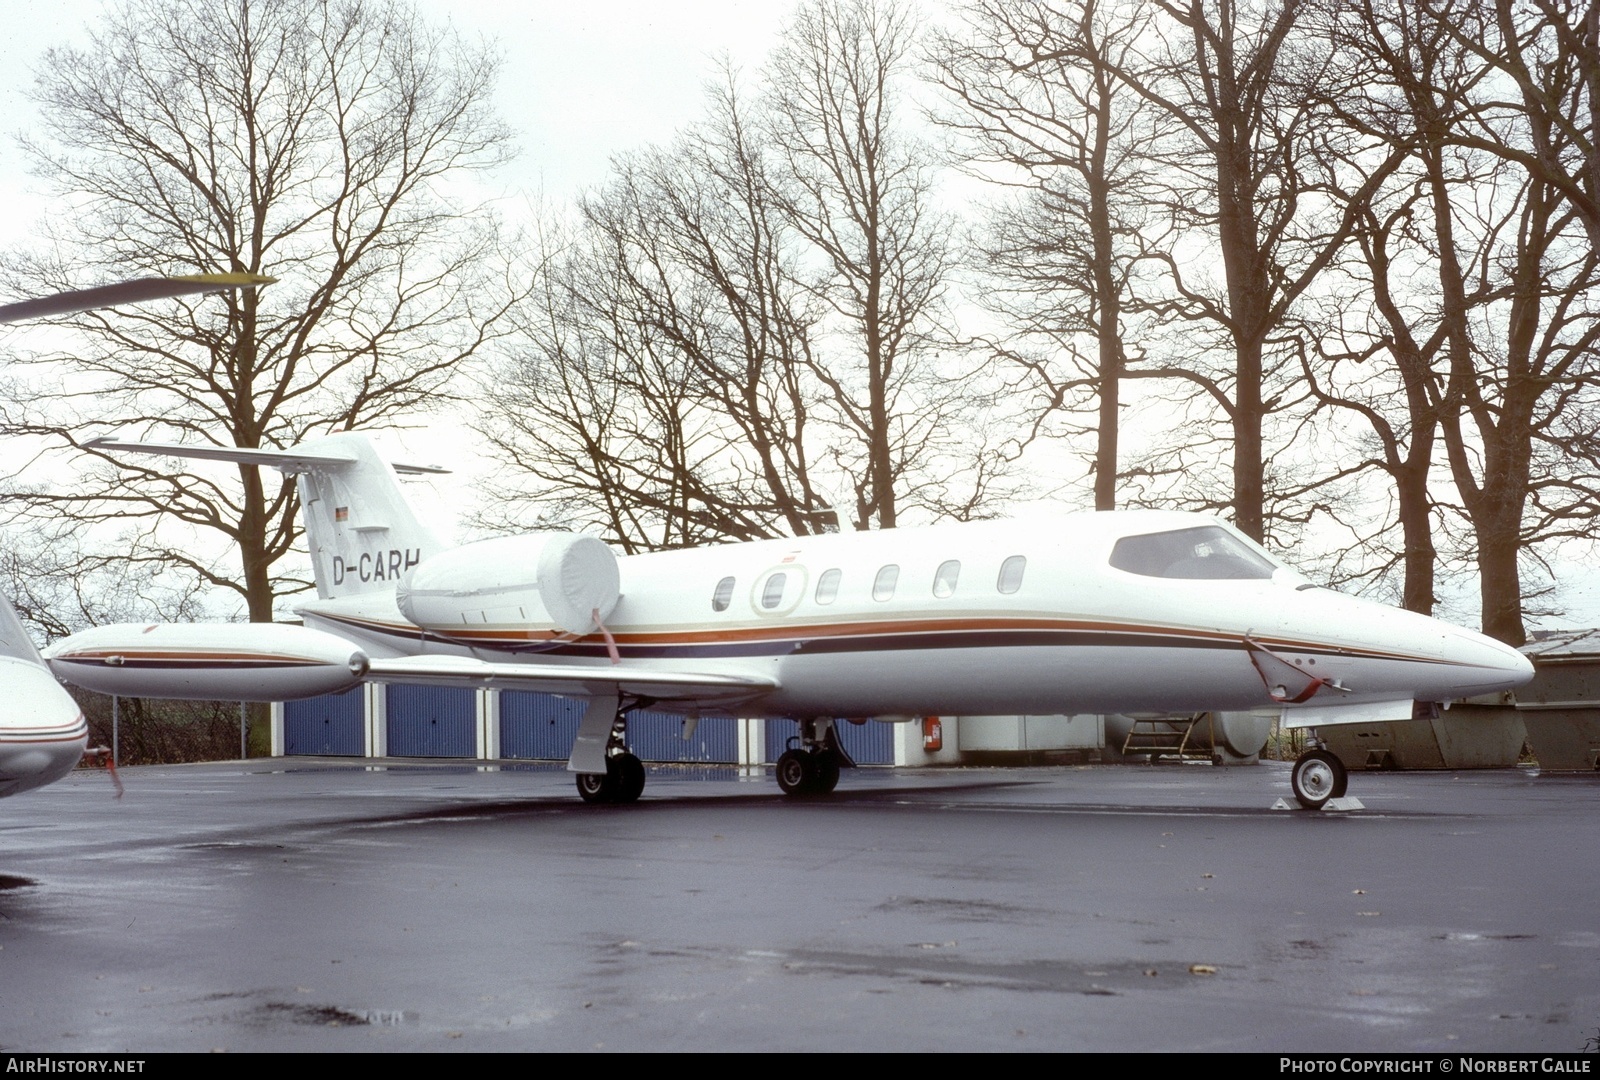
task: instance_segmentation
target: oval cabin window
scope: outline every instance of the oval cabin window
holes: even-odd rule
[[[895,564],[890,564],[881,568],[875,579],[873,589],[873,598],[878,601],[887,601],[893,597],[898,577],[899,567]]]
[[[763,608],[771,610],[778,607],[783,598],[787,574],[781,573],[773,573],[766,582],[762,592],[761,601]]]
[[[954,594],[960,571],[960,562],[956,560],[948,560],[938,567],[933,584],[933,594],[939,598],[946,598]]]
[[[735,585],[735,577],[729,576],[720,580],[715,588],[712,600],[713,610],[720,612],[728,609]]]
[[[1026,565],[1026,560],[1024,556],[1016,555],[1006,559],[1002,565],[997,582],[997,590],[1003,594],[1014,594],[1020,589]]]
[[[830,569],[822,574],[819,578],[815,593],[815,602],[820,605],[825,605],[833,603],[837,596],[842,574],[841,569]]]

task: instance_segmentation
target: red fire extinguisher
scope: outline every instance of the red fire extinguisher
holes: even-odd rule
[[[942,726],[941,719],[936,716],[923,717],[922,723],[923,743],[924,750],[930,752],[942,750]]]

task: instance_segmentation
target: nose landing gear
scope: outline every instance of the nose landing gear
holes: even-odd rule
[[[1341,798],[1345,795],[1348,779],[1346,768],[1338,757],[1324,748],[1305,751],[1295,762],[1291,774],[1291,784],[1295,797],[1305,809],[1319,810],[1332,799]]]

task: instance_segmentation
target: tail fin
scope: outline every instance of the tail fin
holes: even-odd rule
[[[345,451],[354,457],[347,463],[296,470],[305,526],[319,596],[323,598],[393,590],[404,572],[441,548],[433,534],[420,523],[396,477],[396,472],[446,472],[440,469],[388,465],[364,435],[349,432],[301,444],[290,452]]]
[[[110,439],[96,439],[87,445],[97,448],[270,466],[297,477],[304,521],[319,597],[326,598],[392,590],[407,570],[441,549],[437,540],[418,520],[396,477],[396,473],[443,473],[449,471],[430,466],[390,465],[381,459],[365,434],[342,433],[304,442],[288,450],[255,450],[227,447],[127,442]]]

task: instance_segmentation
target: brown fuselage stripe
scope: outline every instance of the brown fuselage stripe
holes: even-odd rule
[[[634,657],[729,658],[928,649],[1037,646],[1192,648],[1247,651],[1242,637],[1216,631],[1084,621],[1033,619],[940,619],[728,629],[723,631],[612,632],[619,650]],[[458,645],[553,656],[603,656],[606,646],[601,635],[550,637],[550,631],[463,627],[446,630],[317,612],[316,617],[364,631],[421,643],[429,639]],[[1344,656],[1436,664],[1447,663],[1442,658],[1259,636],[1256,640],[1286,651],[1323,656]]]

